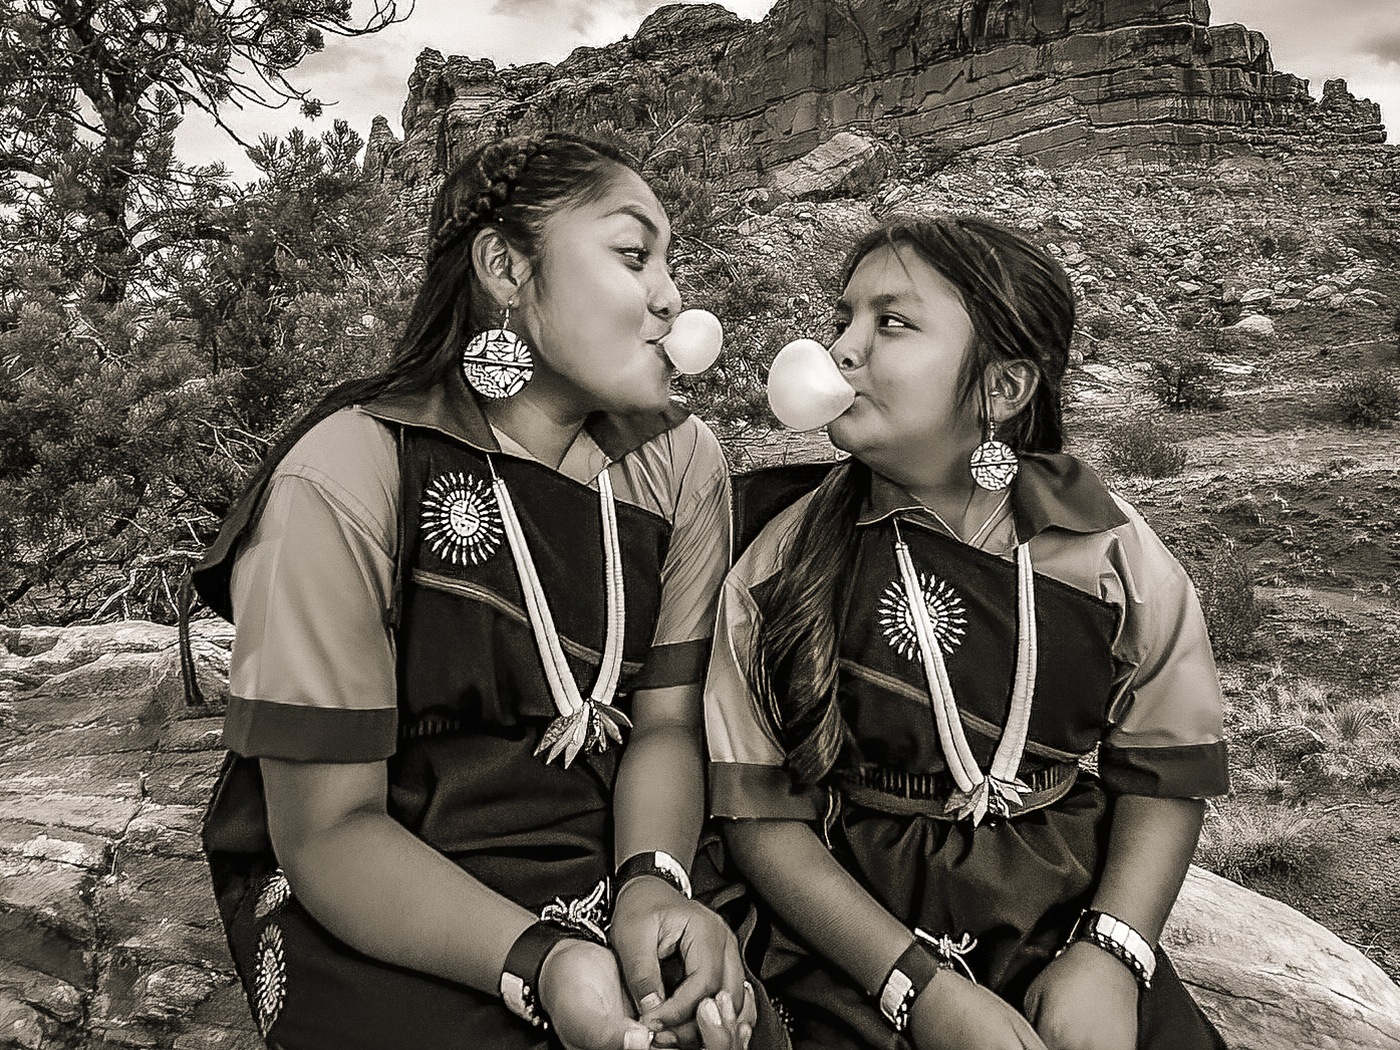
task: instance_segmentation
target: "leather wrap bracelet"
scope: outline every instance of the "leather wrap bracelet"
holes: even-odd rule
[[[560,941],[577,935],[550,921],[537,921],[519,934],[508,953],[501,975],[499,988],[501,999],[510,1011],[533,1026],[547,1028],[549,1024],[539,1000],[539,979],[546,957]]]
[[[913,1003],[941,969],[955,970],[960,967],[967,978],[977,984],[976,979],[964,956],[976,946],[977,940],[965,932],[956,942],[949,934],[934,936],[916,927],[913,941],[897,960],[882,984],[877,998],[880,1012],[897,1032],[904,1032],[907,1028]]]
[[[635,854],[624,861],[617,869],[614,881],[618,889],[613,897],[619,896],[623,886],[636,877],[653,876],[668,882],[688,899],[692,898],[692,889],[688,873],[678,860],[665,851],[656,850]]]

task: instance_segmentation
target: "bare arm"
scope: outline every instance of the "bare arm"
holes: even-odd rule
[[[1193,799],[1156,798],[1143,796],[1121,796],[1116,799],[1105,867],[1091,907],[1112,914],[1130,925],[1155,946],[1178,895],[1195,850],[1204,815],[1204,802]]]
[[[1091,906],[1127,922],[1155,947],[1179,891],[1192,857],[1204,814],[1204,803],[1199,800],[1120,795],[1115,801],[1105,866]],[[1130,1050],[1136,1044],[1138,988],[1135,976],[1119,959],[1085,940],[1071,945],[1038,976],[1027,994],[1026,1010],[1050,1050]]]
[[[261,762],[273,847],[293,889],[309,912],[341,940],[374,958],[447,978],[495,995],[507,953],[517,936],[535,920],[531,913],[491,890],[404,828],[386,813],[387,775],[384,762],[342,764],[297,762],[264,758]]]
[[[741,1014],[753,1008],[745,1000],[742,965],[733,935],[715,913],[686,899],[666,881],[646,877],[630,880],[618,893],[611,936],[630,992],[646,1020],[653,1018],[676,1029],[686,1041],[695,1037],[693,1022],[700,1001],[726,990]],[[704,775],[700,684],[641,691],[633,697],[634,727],[622,756],[614,797],[615,853],[618,863],[642,852],[665,851],[689,871],[693,861],[704,814]],[[686,975],[667,1001],[659,960],[680,949]]]
[[[810,825],[795,820],[735,820],[724,823],[724,836],[735,861],[752,886],[787,924],[824,956],[839,966],[869,993],[876,994],[892,966],[913,940],[910,932],[838,863]]]
[[[664,850],[688,869],[692,863],[703,818],[704,780],[702,753],[701,686],[696,684],[636,692],[631,703],[634,727],[622,753],[614,796],[615,856],[618,863],[642,851]]]

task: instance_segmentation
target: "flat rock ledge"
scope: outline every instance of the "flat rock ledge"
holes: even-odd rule
[[[183,701],[175,629],[142,622],[71,628],[0,628],[0,1046],[42,1050],[108,1050],[119,1047],[195,1050],[258,1050],[263,1046],[236,981],[216,913],[198,840],[200,817],[223,753],[219,742],[232,628],[208,619],[192,625],[193,648],[206,706],[190,708]],[[1360,953],[1294,910],[1206,872],[1193,868],[1165,938],[1178,968],[1235,1050],[1400,1048],[1400,989]]]

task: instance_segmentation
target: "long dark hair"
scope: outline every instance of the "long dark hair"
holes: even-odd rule
[[[860,239],[843,267],[843,289],[864,257],[881,247],[909,248],[954,285],[971,320],[975,336],[959,377],[960,400],[983,399],[982,378],[989,363],[1025,362],[1040,377],[1032,402],[998,429],[998,438],[1021,452],[1059,452],[1063,444],[1061,392],[1075,316],[1073,293],[1065,272],[1054,259],[1019,234],[989,221],[965,217],[893,218]],[[799,784],[815,784],[828,774],[853,738],[836,697],[840,638],[855,567],[858,513],[869,491],[870,470],[854,459],[834,469],[813,496],[783,553],[781,569],[770,592],[759,603],[761,614],[749,676],[754,693],[769,710],[787,754],[787,768]]]
[[[425,272],[402,334],[387,365],[379,372],[336,385],[281,434],[248,482],[248,492],[262,486],[288,451],[314,426],[338,410],[385,395],[422,391],[446,380],[455,366],[462,343],[495,319],[483,316],[473,293],[476,286],[471,250],[477,233],[488,226],[499,230],[510,244],[535,263],[540,257],[545,223],[554,213],[603,197],[623,168],[638,171],[636,160],[608,144],[571,133],[553,132],[502,139],[475,149],[446,178],[432,205]]]

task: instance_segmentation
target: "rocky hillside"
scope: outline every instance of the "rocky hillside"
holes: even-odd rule
[[[372,168],[393,182],[412,187],[439,175],[476,140],[528,126],[610,122],[624,129],[659,125],[658,110],[692,79],[712,77],[721,90],[693,115],[701,134],[692,145],[707,159],[708,171],[739,184],[757,184],[771,169],[796,159],[840,131],[855,130],[889,140],[955,150],[999,147],[1044,165],[1094,157],[1116,161],[1211,156],[1288,142],[1384,142],[1378,107],[1350,96],[1339,81],[1314,101],[1303,80],[1274,68],[1266,38],[1242,25],[1211,26],[1207,0],[779,0],[760,23],[749,23],[716,4],[661,7],[645,20],[634,37],[600,48],[579,48],[562,63],[498,69],[491,60],[423,51],[409,82],[400,143],[381,119],[371,131],[368,155]]]

